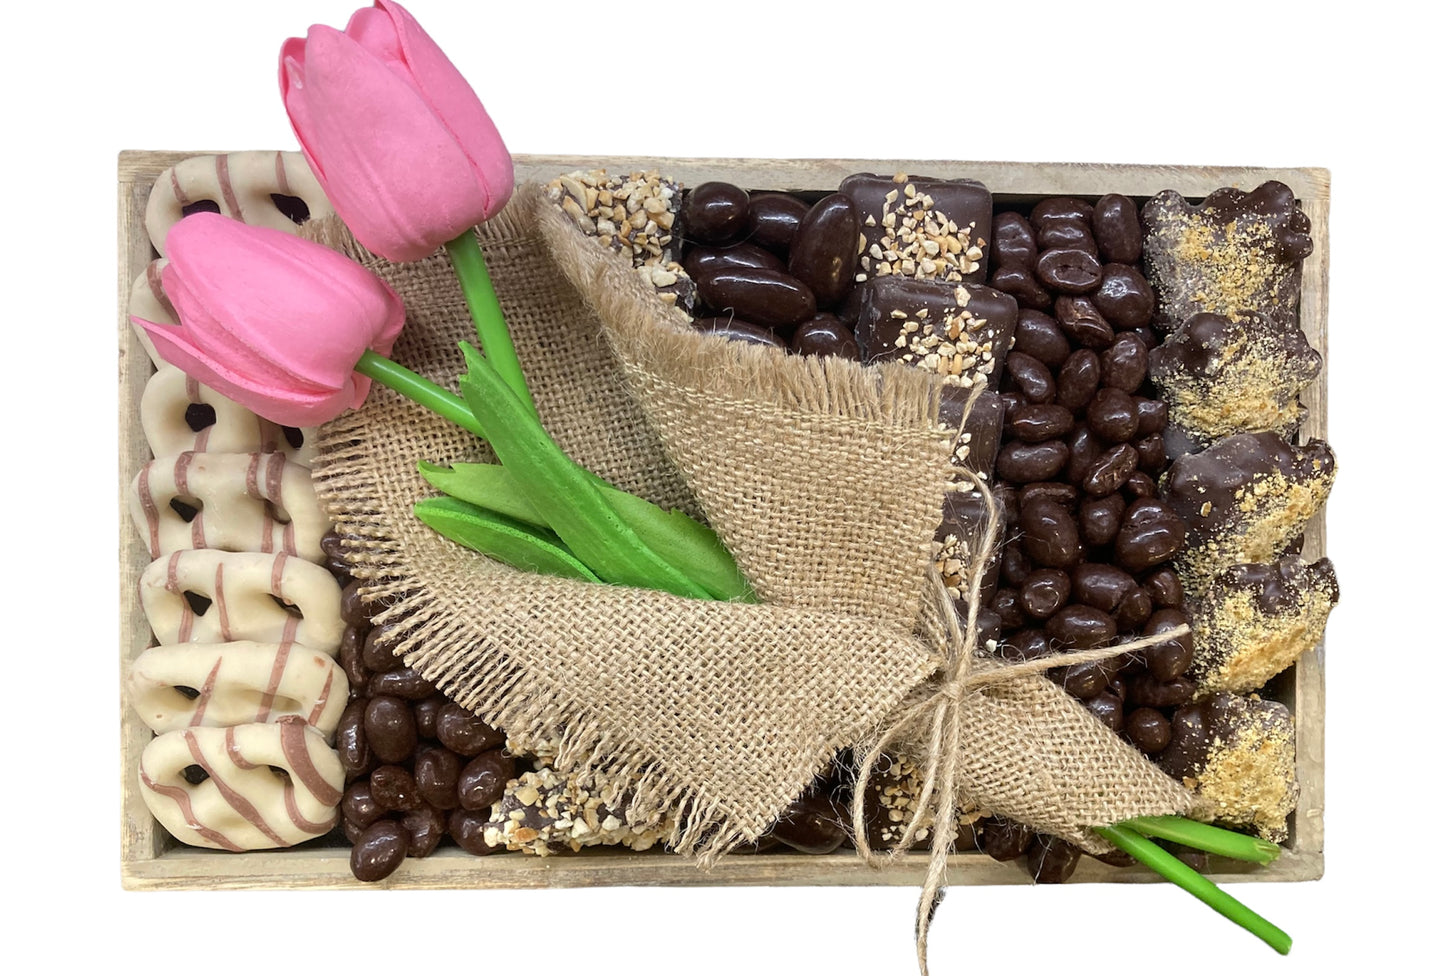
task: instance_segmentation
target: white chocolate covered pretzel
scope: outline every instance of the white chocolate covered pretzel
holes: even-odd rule
[[[162,363],[146,384],[140,404],[141,426],[153,455],[159,457],[189,452],[241,453],[258,452],[283,454],[292,462],[308,466],[315,458],[315,428],[286,428],[266,420],[232,400],[221,395],[173,366]]]
[[[335,657],[345,627],[340,614],[340,588],[326,568],[286,554],[238,553],[201,549],[179,550],[152,562],[140,577],[139,590],[143,611],[160,644],[217,643],[248,640],[271,643],[295,642]]]
[[[331,740],[347,701],[348,684],[342,668],[328,656],[296,643],[266,643],[240,641],[222,644],[181,644],[150,647],[134,660],[126,682],[130,701],[139,716],[156,733],[197,726],[220,727],[239,724],[273,722],[285,716],[297,716]]]
[[[180,549],[217,549],[235,552],[284,553],[315,562],[324,560],[319,539],[330,527],[317,502],[309,468],[290,462],[280,453],[237,454],[183,452],[174,456],[157,458],[144,466],[133,479],[129,498],[132,520],[154,559]]]
[[[168,262],[163,258],[151,262],[132,284],[127,307],[127,316],[162,325],[179,325],[179,319],[173,306],[165,294],[161,282],[161,272]],[[146,330],[132,323],[132,330],[141,343],[152,363],[158,367],[165,365],[165,361],[160,358]]]
[[[225,728],[191,728],[162,733],[143,752],[139,774],[143,798],[156,819],[177,839],[193,846],[238,851],[286,847],[325,834],[336,824],[344,779],[343,767],[323,736],[299,717],[288,716],[275,723],[242,725]]]
[[[290,203],[283,198],[295,198],[303,201],[310,220],[333,212],[302,154],[293,152],[249,151],[221,155],[199,156],[183,160],[160,174],[148,199],[145,222],[148,234],[157,252],[164,256],[166,233],[186,214],[186,208],[200,205],[247,224],[296,233],[299,224],[281,207]]]

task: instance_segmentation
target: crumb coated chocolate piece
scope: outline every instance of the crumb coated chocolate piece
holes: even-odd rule
[[[1274,564],[1243,564],[1230,567],[1213,580],[1193,602],[1195,659],[1191,673],[1203,692],[1222,691],[1243,692],[1258,688],[1320,642],[1329,613],[1339,600],[1338,582],[1332,565],[1326,558],[1312,564],[1292,555]]]
[[[493,805],[481,835],[487,846],[544,855],[563,850],[579,851],[584,847],[600,845],[620,845],[639,851],[648,849],[671,834],[672,825],[668,821],[652,828],[639,830],[627,823],[624,815],[605,806],[600,798],[581,786],[574,777],[566,777],[544,764],[507,783],[503,797]]]
[[[909,758],[884,756],[869,781],[864,801],[865,827],[869,844],[875,851],[884,852],[896,847],[901,840],[903,830],[916,813],[923,783],[923,771]],[[974,847],[977,842],[974,827],[986,814],[964,802],[958,813],[955,849],[960,851]],[[934,821],[931,814],[925,814],[910,849],[927,848],[932,840]]]
[[[977,381],[986,383],[990,389],[997,389],[1000,376],[997,359],[1010,347],[1017,319],[1017,303],[1009,296],[985,286],[922,281],[893,276],[873,279],[863,285],[856,331],[864,362],[902,361],[945,377],[945,382],[971,389]]]
[[[1236,563],[1272,563],[1285,554],[1327,497],[1336,473],[1334,454],[1326,443],[1316,440],[1297,448],[1275,433],[1247,433],[1223,439],[1200,453],[1181,456],[1160,479],[1158,497],[1182,519],[1187,529],[1186,550],[1177,557],[1180,574],[1197,585]]]
[[[1294,322],[1285,323],[1255,312],[1243,312],[1235,321],[1212,313],[1196,314],[1150,353],[1150,377],[1169,406],[1170,421],[1194,441],[1208,442],[1239,433],[1272,431],[1289,437],[1298,428],[1305,412],[1298,399],[1299,392],[1318,376],[1323,361]]]
[[[1298,309],[1301,261],[1311,253],[1310,223],[1289,187],[1271,180],[1248,193],[1235,188],[1218,189],[1195,207],[1174,191],[1163,191],[1148,202],[1142,210],[1144,260],[1159,297],[1157,326],[1172,331],[1197,312],[1211,312],[1233,318],[1250,309],[1287,321],[1294,321]]]
[[[854,202],[861,224],[863,249],[859,259],[859,282],[871,277],[890,275],[955,282],[984,282],[989,237],[992,224],[992,196],[984,185],[974,180],[944,180],[898,174],[892,177],[858,173],[843,180],[839,190]]]
[[[1170,744],[1158,759],[1160,766],[1200,797],[1203,815],[1224,825],[1255,831],[1268,840],[1282,841],[1287,833],[1287,818],[1298,801],[1299,788],[1295,773],[1295,729],[1288,709],[1281,703],[1221,691],[1175,710]]]
[[[679,249],[673,233],[682,194],[679,185],[653,171],[608,177],[605,170],[573,172],[553,180],[546,186],[547,197],[569,215],[583,233],[598,238],[601,243],[631,258],[642,279],[657,289],[662,300],[688,311],[694,306],[696,288],[677,260]]]

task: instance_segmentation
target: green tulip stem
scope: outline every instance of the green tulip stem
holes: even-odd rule
[[[1232,859],[1264,864],[1272,863],[1280,854],[1280,846],[1266,840],[1177,816],[1143,817],[1121,822],[1118,826],[1123,826],[1145,836],[1171,841],[1193,849]]]
[[[1292,944],[1291,937],[1142,835],[1125,825],[1092,828],[1103,838],[1164,878],[1200,900],[1214,910],[1256,936],[1281,954],[1287,954]]]
[[[511,390],[535,417],[536,411],[501,308],[486,265],[481,245],[474,231],[469,230],[445,245],[458,278],[477,331],[481,351]]]
[[[356,365],[356,371],[387,387],[479,437],[484,437],[483,430],[464,400],[414,372],[368,349]]]

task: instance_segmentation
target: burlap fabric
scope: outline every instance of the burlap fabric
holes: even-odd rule
[[[939,672],[958,651],[927,588],[932,541],[949,472],[949,435],[938,428],[935,381],[916,370],[795,357],[697,334],[618,257],[583,236],[533,188],[522,188],[504,212],[480,229],[488,262],[542,419],[568,454],[620,487],[709,520],[763,600],[756,605],[693,601],[659,593],[541,577],[514,571],[445,541],[412,517],[411,505],[433,493],[416,472],[417,459],[446,464],[488,456],[475,438],[385,389],[322,431],[315,477],[371,599],[389,605],[379,621],[406,633],[398,652],[456,700],[523,738],[563,735],[558,767],[583,775],[612,794],[630,793],[629,817],[642,825],[675,816],[674,849],[707,860],[760,833],[841,747],[866,747],[937,694]],[[978,805],[1095,847],[1088,825],[1186,808],[1187,795],[1044,679],[1030,675],[952,693],[964,733],[955,759],[964,795]],[[408,305],[408,323],[393,357],[450,389],[463,365],[455,343],[474,336],[461,294],[444,255],[398,267],[366,253],[335,224],[312,232],[387,278]],[[917,750],[927,730],[907,730]]]

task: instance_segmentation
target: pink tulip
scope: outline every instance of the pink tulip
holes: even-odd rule
[[[326,247],[280,231],[250,226],[216,214],[198,213],[177,222],[166,237],[169,263],[162,272],[162,288],[177,310],[179,327],[133,319],[150,334],[159,355],[191,376],[274,423],[299,427],[319,425],[364,402],[371,380],[355,372],[358,360],[369,350],[386,357],[405,322],[402,301],[388,285],[356,263]]]
[[[343,33],[322,25],[312,26],[305,40],[293,37],[283,44],[280,60],[280,84],[285,106],[305,156],[337,213],[366,248],[393,261],[417,261],[502,209],[514,189],[511,157],[476,94],[448,58],[406,10],[390,0],[378,0],[374,7],[356,11]]]

